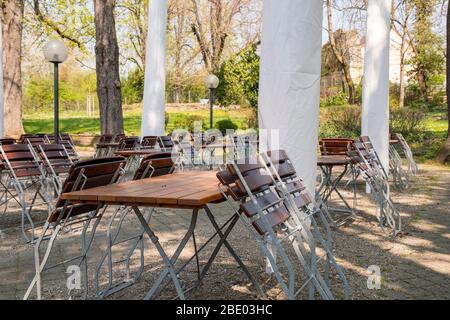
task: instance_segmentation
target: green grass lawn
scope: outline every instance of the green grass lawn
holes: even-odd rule
[[[415,156],[419,162],[428,162],[435,163],[435,158],[439,150],[442,146],[447,136],[448,122],[446,118],[446,113],[443,111],[429,112],[424,122],[424,132],[418,137],[414,139],[415,141],[411,143],[411,147]]]
[[[447,134],[447,124],[446,115],[444,111],[428,113],[424,125],[424,130],[419,135],[409,139],[414,153],[420,162],[433,161],[439,149],[444,142]],[[99,116],[88,118],[84,112],[66,111],[62,111],[60,117],[60,131],[75,134],[100,134]],[[50,109],[46,112],[25,114],[23,120],[24,128],[27,133],[41,133],[52,132],[53,128],[53,114]],[[245,109],[237,109],[235,110],[214,110],[214,117],[215,123],[221,120],[228,119],[232,121],[241,129],[247,129],[249,118],[253,116],[251,110]],[[188,111],[175,111],[172,107],[168,113],[169,121],[166,129],[170,132],[174,128],[174,124],[179,122],[188,115],[193,116],[200,116],[206,127],[209,122],[209,110],[205,109]],[[129,135],[139,135],[141,124],[141,110],[138,108],[124,108],[124,123],[125,133]]]
[[[60,115],[60,131],[72,134],[100,134],[100,125],[99,116],[88,118],[84,112],[66,111],[62,111]],[[24,114],[23,121],[24,128],[27,133],[43,133],[52,132],[53,128],[53,112],[49,110],[48,112]],[[214,110],[214,124],[222,120],[229,119],[233,121],[239,128],[246,129],[248,120],[251,115],[251,111],[247,109],[239,109],[235,110]],[[135,108],[133,109],[124,109],[124,127],[126,135],[140,135],[141,125],[141,111]],[[199,110],[180,112],[168,111],[169,121],[167,128],[168,132],[174,129],[174,124],[181,121],[182,118],[188,115],[194,116],[200,116],[205,125],[209,123],[209,110],[204,109]]]

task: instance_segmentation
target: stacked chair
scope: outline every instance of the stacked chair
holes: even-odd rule
[[[388,176],[381,162],[368,137],[361,137],[361,141],[356,141],[353,145],[353,150],[349,151],[349,155],[367,184],[370,188],[371,193],[374,197],[378,205],[378,213],[377,217],[381,228],[385,230],[389,229],[390,234],[394,237],[402,231],[401,217],[391,198],[389,184]]]
[[[410,180],[409,175],[403,168],[403,161],[401,157],[394,146],[395,145],[389,144],[389,164],[390,172],[392,173],[393,183],[396,188],[400,190],[405,190],[409,188],[410,184]]]
[[[34,242],[34,232],[35,224],[32,218],[32,211],[34,206],[39,204],[36,201],[38,197],[42,199],[43,203],[48,205],[49,198],[46,192],[46,175],[40,163],[36,160],[34,148],[31,144],[11,144],[9,145],[1,145],[0,148],[2,179],[1,181],[4,192],[5,199],[3,202],[6,211],[9,201],[13,200],[17,202],[21,210],[21,227],[24,238],[29,242]],[[31,236],[27,235],[25,228],[25,218],[31,226]]]
[[[0,145],[4,145],[17,144],[16,139],[12,138],[3,138],[1,139],[0,140]]]
[[[73,204],[69,201],[58,198],[43,227],[43,229],[37,241],[34,246],[35,264],[35,275],[29,286],[23,299],[28,299],[33,289],[36,288],[37,298],[42,299],[42,276],[45,271],[60,265],[77,262],[82,271],[82,277],[84,284],[84,297],[87,296],[88,287],[87,264],[87,254],[93,241],[96,229],[106,208],[99,205],[81,204]],[[125,164],[125,159],[121,157],[112,157],[76,162],[70,169],[67,177],[62,188],[62,192],[71,192],[78,191],[110,184],[117,182],[123,173],[123,168]],[[78,225],[82,225],[81,242],[81,251],[79,255],[51,266],[47,266],[47,262],[49,261],[55,241],[62,230]],[[47,243],[44,254],[41,257],[41,246],[45,243]],[[87,234],[93,220],[94,221],[89,237]]]
[[[398,140],[401,146],[404,155],[405,155],[408,165],[408,174],[411,176],[416,176],[418,171],[418,167],[414,159],[412,151],[409,145],[405,139],[402,134],[398,133],[396,134],[395,135],[396,139]]]
[[[158,137],[156,136],[143,136],[141,142],[141,147],[145,148],[154,149],[158,142]]]
[[[107,235],[108,243],[107,248],[96,267],[95,280],[95,285],[97,296],[104,297],[119,291],[133,284],[142,274],[144,267],[144,243],[143,239],[145,231],[142,226],[136,235],[124,239],[120,237],[122,225],[126,217],[133,209],[129,207],[117,207],[108,223]],[[149,179],[150,178],[171,174],[176,170],[176,160],[172,158],[172,152],[162,152],[149,155],[143,158],[139,166],[134,175],[133,180]],[[124,260],[113,261],[113,246],[120,246],[132,242],[129,251]],[[114,284],[113,269],[114,263],[125,262],[125,280]],[[132,278],[130,268],[130,261],[132,256],[139,246],[140,265]],[[107,287],[102,290],[100,288],[100,278],[105,261],[108,269],[107,275],[108,279]],[[151,219],[154,209],[148,209],[145,213],[147,223]],[[118,222],[116,226],[113,224],[117,220]]]
[[[61,144],[52,144],[53,136],[42,134],[23,134],[15,145],[15,139],[3,139],[6,141],[0,142],[0,150],[1,162],[0,167],[1,177],[2,195],[0,201],[6,211],[8,207],[9,201],[17,201],[22,212],[21,226],[23,235],[27,242],[33,242],[35,239],[34,234],[35,224],[32,217],[33,208],[40,204],[46,204],[48,211],[52,210],[51,203],[51,199],[55,196],[59,196],[64,179],[77,156],[69,135],[65,134],[61,135],[60,140]],[[27,234],[26,229],[26,220],[31,227],[31,236]],[[67,145],[71,145],[72,154],[67,150]],[[39,197],[43,202],[37,202]]]
[[[347,153],[352,147],[354,140],[345,138],[324,138],[319,140],[319,144],[320,154],[323,156],[332,156],[347,157]],[[321,185],[316,196],[322,198],[326,203],[333,191],[337,193],[341,200],[350,207],[345,199],[331,180],[333,166],[321,166]],[[353,216],[357,205],[356,182],[358,176],[358,172],[352,162],[350,161],[348,166],[345,166],[345,169],[340,178],[346,174],[349,176],[347,186],[352,184],[353,188],[353,205],[349,216],[345,217],[339,221],[335,221],[337,225],[341,225],[349,218]],[[335,208],[333,211],[347,212],[344,208],[344,210]],[[349,167],[350,170],[346,169]]]
[[[253,235],[260,249],[264,253],[277,280],[283,291],[289,299],[296,299],[303,290],[308,287],[308,296],[311,300],[318,294],[321,299],[335,299],[330,289],[330,269],[334,270],[336,277],[340,281],[342,289],[342,297],[348,298],[348,285],[345,275],[335,260],[332,251],[333,240],[327,214],[323,212],[322,206],[315,207],[312,202],[313,197],[308,193],[302,181],[298,176],[286,152],[282,151],[271,151],[260,155],[253,161],[236,161],[227,165],[226,170],[219,172],[217,176],[220,182],[219,188],[230,205]],[[299,281],[299,266],[307,278],[302,285]],[[287,254],[287,250],[293,250],[295,254],[294,258]],[[319,257],[317,251],[319,245],[324,254]],[[323,267],[322,271],[319,266],[323,261]]]
[[[74,143],[72,139],[69,134],[65,133],[61,133],[59,136],[59,144],[63,144],[65,148],[70,157],[73,161],[77,161],[80,158],[75,148]],[[55,140],[54,135],[46,135],[47,143],[51,144],[51,143],[55,144]]]

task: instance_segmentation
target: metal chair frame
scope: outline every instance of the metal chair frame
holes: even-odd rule
[[[66,200],[63,203],[56,219],[53,222],[53,217],[50,215],[43,227],[41,234],[34,246],[35,268],[35,274],[24,296],[24,300],[28,299],[33,289],[36,288],[36,296],[38,300],[42,300],[42,273],[50,269],[78,260],[78,267],[82,267],[82,275],[84,287],[83,299],[87,298],[89,286],[88,287],[87,259],[87,255],[94,239],[95,233],[99,223],[107,207],[98,204],[95,209],[87,208],[80,213],[74,214],[73,212],[77,207]],[[82,225],[81,242],[81,252],[80,254],[50,266],[46,266],[56,239],[60,232],[66,228],[75,224]],[[111,174],[111,179],[108,184],[116,183],[124,173],[123,169],[125,162],[123,158],[116,157],[104,159],[104,161],[86,165],[80,169],[76,178],[66,182],[69,183],[73,180],[73,186],[66,192],[84,190],[89,178],[86,174],[87,168],[91,169],[96,166],[111,164],[117,164],[117,169]],[[44,241],[48,241],[44,254],[41,260],[40,249]],[[95,221],[91,229],[91,233],[87,239],[86,235],[88,230],[93,219]],[[72,289],[68,291],[70,299]],[[50,234],[46,233],[50,230]],[[77,166],[76,163],[73,168]]]

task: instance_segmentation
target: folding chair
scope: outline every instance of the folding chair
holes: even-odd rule
[[[159,136],[158,138],[158,142],[159,146],[162,151],[171,151],[174,147],[174,143],[171,136]]]
[[[45,136],[45,134],[23,134],[19,137],[18,142],[18,143],[22,144],[27,143],[26,140],[26,139],[33,138],[44,138]]]
[[[120,142],[121,139],[126,138],[126,135],[124,133],[120,133],[115,135],[113,140],[115,141],[113,142]]]
[[[155,147],[158,142],[158,137],[156,136],[144,136],[141,141],[141,146],[144,148],[148,148],[152,149],[155,148]]]
[[[119,145],[118,150],[122,151],[125,150],[134,150],[138,146],[140,141],[139,137],[124,137],[119,140]]]
[[[30,144],[15,144],[11,145],[4,145],[0,146],[0,150],[3,169],[7,174],[7,181],[1,181],[3,187],[6,193],[4,203],[7,209],[8,202],[12,199],[18,203],[22,211],[21,226],[23,235],[27,242],[34,242],[34,223],[31,214],[34,205],[36,205],[36,200],[38,196],[42,199],[44,203],[48,205],[49,201],[46,196],[41,193],[43,188],[45,192],[45,175],[40,164],[36,161],[33,148]],[[31,226],[31,238],[26,234],[25,227],[25,217]],[[27,199],[27,193],[31,193],[32,197],[31,203]]]
[[[53,185],[55,191],[58,197],[61,191],[63,181],[61,177],[68,174],[73,163],[73,162],[64,145],[60,144],[48,144],[46,145],[38,145],[36,152],[37,157],[36,161],[41,161],[43,165],[44,172]]]
[[[123,223],[126,217],[133,209],[129,207],[122,206],[117,208],[109,220],[107,232],[108,242],[107,248],[96,267],[95,281],[95,285],[97,296],[105,297],[117,292],[131,285],[140,278],[144,268],[144,239],[145,229],[141,226],[138,234],[124,239],[119,237]],[[144,157],[134,175],[133,180],[138,180],[151,178],[173,173],[175,170],[175,162],[170,152],[161,152]],[[125,275],[124,280],[117,283],[113,283],[113,263],[125,262]],[[121,245],[131,242],[130,249],[123,260],[113,261],[113,247]],[[134,276],[130,275],[130,262],[131,258],[139,245],[140,264]],[[100,290],[100,275],[106,260],[108,263],[108,283],[106,289]],[[153,208],[147,210],[145,218],[148,224],[155,209]],[[118,219],[118,223],[113,232],[113,223]]]
[[[42,299],[42,273],[55,267],[69,263],[73,263],[78,260],[78,267],[82,267],[82,274],[85,291],[84,292],[84,299],[88,295],[87,254],[92,244],[97,227],[106,208],[101,205],[79,204],[73,204],[69,201],[58,198],[54,210],[50,213],[41,233],[34,247],[35,263],[35,275],[30,284],[24,296],[24,300],[28,299],[34,287],[36,287],[37,299]],[[126,161],[121,157],[111,157],[77,162],[70,169],[68,178],[65,181],[62,190],[63,193],[83,190],[115,183],[123,173],[123,167]],[[81,254],[51,266],[46,266],[51,254],[54,243],[61,230],[67,227],[70,227],[76,224],[82,224],[83,226],[81,237]],[[40,249],[44,240],[48,242],[41,260]],[[86,235],[92,221],[95,220],[91,230],[91,233],[88,238]],[[71,292],[69,289],[69,296]]]
[[[36,147],[39,145],[44,144],[48,144],[51,142],[45,137],[29,137],[22,140],[21,144],[29,144],[33,147],[35,148]]]
[[[277,280],[283,290],[289,299],[294,299],[308,284],[309,288],[309,297],[313,298],[316,289],[323,299],[332,299],[333,295],[329,289],[325,279],[316,270],[317,261],[315,243],[305,219],[300,219],[293,206],[287,202],[286,198],[280,197],[280,191],[272,174],[266,165],[256,164],[258,165],[232,163],[227,166],[227,171],[219,173],[218,177],[221,182],[220,190],[226,198],[235,212],[254,235],[259,246],[268,259]],[[292,244],[299,262],[309,278],[299,289],[296,285],[296,275],[295,264],[291,260],[282,245],[285,241]],[[283,277],[276,259],[278,253],[287,269],[287,284]],[[235,208],[235,202],[231,198],[240,202],[239,208]],[[297,183],[295,188],[305,189]],[[310,253],[308,258],[307,247]]]
[[[120,139],[118,148],[116,149],[119,151],[133,150],[137,148],[139,146],[140,138],[138,137],[124,137]],[[131,156],[127,157],[127,164],[125,168],[126,171],[129,171],[135,164],[139,158],[140,157],[134,156]]]
[[[380,226],[384,231],[386,227],[391,229],[392,236],[395,238],[396,235],[402,231],[402,226],[400,213],[396,208],[390,196],[389,184],[384,171],[375,162],[371,161],[372,158],[365,146],[362,142],[355,141],[354,145],[354,149],[348,153],[359,169],[364,179],[370,188],[372,194],[374,194],[375,199],[378,204],[378,212],[377,216]]]
[[[361,135],[360,140],[364,146],[367,153],[365,156],[365,158],[369,163],[372,167],[377,167],[377,170],[381,172],[386,181],[386,183],[389,179],[389,177],[388,173],[382,164],[378,154],[374,148],[372,143],[370,137],[366,136],[362,136]],[[360,147],[360,150],[362,150],[361,145],[359,144],[355,144]]]
[[[409,145],[402,134],[398,133],[397,132],[396,136],[401,146],[408,163],[408,171],[412,176],[416,176],[418,171],[418,167],[416,162],[415,162],[413,154],[411,149]]]
[[[389,147],[389,168],[392,173],[393,181],[395,187],[400,190],[406,190],[410,186],[408,173],[403,170],[403,163],[402,159],[394,146],[390,144]]]
[[[94,156],[94,158],[98,158],[103,156],[107,156],[105,154],[106,149],[107,150],[109,149],[103,146],[99,146],[99,144],[105,143],[109,143],[113,142],[113,135],[111,134],[101,134],[98,140],[98,144],[96,144],[96,152]]]
[[[74,145],[74,143],[72,139],[69,134],[65,133],[59,135],[59,144],[63,144],[65,148],[70,157],[73,161],[77,161],[79,160],[79,156]],[[46,135],[49,144],[54,144],[55,140],[54,135]]]
[[[2,138],[1,140],[0,138],[0,143],[1,145],[5,145],[16,144],[16,139],[12,138]]]
[[[344,166],[344,171],[333,180],[333,166],[320,166],[321,172],[321,183],[317,193],[321,195],[322,199],[327,203],[333,192],[337,194],[342,201],[349,209],[340,209],[334,208],[333,211],[344,212],[348,213],[353,216],[357,205],[356,182],[358,176],[358,172],[352,162],[350,162]],[[353,139],[341,138],[324,138],[319,140],[319,145],[321,156],[347,156],[347,151],[349,151],[354,141]],[[345,199],[337,188],[339,183],[346,174],[350,176],[349,181],[345,184],[346,188],[350,183],[353,185],[353,204],[351,208]],[[341,222],[345,222],[348,217],[342,220]]]
[[[286,151],[282,150],[276,150],[260,154],[260,160],[264,165],[267,171],[270,172],[274,181],[276,190],[279,196],[284,199],[285,205],[289,208],[293,209],[300,221],[310,223],[315,235],[309,234],[312,240],[316,242],[315,246],[320,245],[326,254],[316,260],[319,261],[323,258],[327,258],[324,271],[326,284],[329,285],[329,276],[330,266],[334,269],[342,284],[344,298],[348,300],[348,283],[342,269],[336,262],[332,252],[333,248],[333,236],[330,225],[337,227],[329,212],[320,197],[316,197],[316,205],[312,202],[313,197],[307,190],[302,180],[298,175]]]
[[[189,132],[183,130],[181,131],[175,130],[172,134],[172,140],[174,144],[173,150],[178,156],[179,160],[177,164],[180,170],[184,170],[185,167],[191,168],[195,168],[195,164],[201,163],[201,159],[199,157],[201,150],[196,149],[194,144],[194,140],[192,136]]]

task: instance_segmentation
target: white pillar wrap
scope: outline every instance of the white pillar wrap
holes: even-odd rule
[[[4,97],[3,90],[4,92],[3,79],[3,42],[2,37],[3,39],[2,30],[2,22],[0,18],[0,138],[3,138],[4,134]]]
[[[367,15],[367,26],[365,46],[363,92],[362,123],[362,135],[366,135],[370,137],[384,167],[387,171],[389,167],[389,59],[390,37],[390,24],[391,0],[371,0],[368,2]]]
[[[168,4],[168,0],[150,0],[149,5],[148,32],[146,50],[146,63],[145,68],[144,91],[142,120],[141,135],[146,136],[151,135],[160,136],[164,134],[165,126],[165,68],[166,46],[166,32]]]
[[[259,123],[260,129],[279,130],[279,147],[287,151],[297,171],[313,195],[315,188],[319,116],[322,34],[323,2],[316,0],[264,0],[263,9],[259,100]]]

